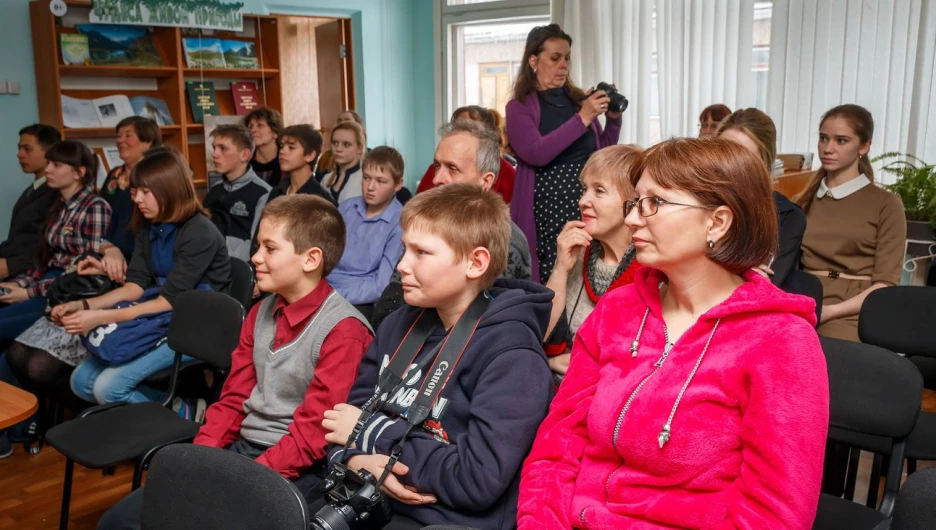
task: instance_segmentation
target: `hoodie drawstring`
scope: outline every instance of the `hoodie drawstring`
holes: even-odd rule
[[[721,320],[717,319],[704,347],[693,368],[678,394],[668,418],[664,424],[658,438],[660,449],[671,439],[671,425],[684,394],[698,370]],[[654,371],[642,380],[626,402],[619,416],[613,438],[613,445],[616,445],[618,434],[626,412],[638,393],[647,381],[662,365],[673,345],[669,344],[668,340],[660,360],[655,365]],[[636,357],[638,347],[650,309],[647,307],[636,336],[631,346],[630,350],[632,357]],[[664,334],[666,334],[666,328],[664,322]]]

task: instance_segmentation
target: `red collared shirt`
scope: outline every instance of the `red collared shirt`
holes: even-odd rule
[[[322,346],[312,381],[305,394],[304,401],[296,410],[287,434],[258,458],[257,462],[272,468],[288,479],[295,479],[303,470],[325,458],[327,443],[324,438],[327,431],[321,426],[325,411],[346,400],[355,379],[363,355],[373,338],[372,333],[358,319],[348,318],[338,323],[327,336]],[[224,448],[239,438],[241,424],[246,416],[243,406],[257,383],[253,357],[254,332],[259,308],[259,303],[249,313],[242,326],[239,345],[232,354],[232,364],[230,374],[224,384],[220,400],[208,409],[205,422],[194,441],[197,444]],[[294,340],[302,331],[332,290],[324,278],[315,289],[294,304],[287,304],[280,296],[273,311],[276,328],[273,348]]]

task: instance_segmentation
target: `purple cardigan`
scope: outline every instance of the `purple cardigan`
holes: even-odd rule
[[[538,260],[536,250],[537,244],[533,205],[535,170],[547,165],[585,132],[585,126],[577,114],[571,118],[561,126],[544,136],[539,133],[540,111],[539,97],[532,93],[521,102],[515,99],[508,102],[506,109],[506,130],[509,143],[518,158],[518,163],[512,200],[510,206],[511,218],[525,234],[530,245],[532,271],[532,281],[540,282]],[[618,143],[622,120],[608,118],[607,129],[603,131],[597,119],[592,121],[590,127],[595,135],[598,149]]]

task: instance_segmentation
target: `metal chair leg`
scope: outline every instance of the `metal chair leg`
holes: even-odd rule
[[[64,482],[59,526],[60,530],[67,530],[68,526],[71,490],[73,477],[74,462],[70,459],[66,459]]]
[[[866,506],[876,510],[877,504],[877,500],[881,477],[882,469],[885,465],[884,461],[885,457],[875,453],[871,473],[869,480],[868,492],[866,502]]]
[[[860,459],[861,451],[856,448],[851,448],[847,468],[844,494],[844,498],[850,501],[854,500],[854,492],[856,484],[857,475]]]
[[[131,491],[135,491],[137,489],[141,486],[143,472],[145,468],[145,461],[141,459],[134,463],[134,471],[132,481],[132,487]]]

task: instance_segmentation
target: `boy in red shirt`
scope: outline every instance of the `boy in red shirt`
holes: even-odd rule
[[[346,400],[363,355],[374,336],[366,320],[323,279],[341,259],[345,240],[345,227],[337,208],[318,196],[299,194],[276,198],[264,208],[258,230],[259,248],[252,258],[260,290],[274,294],[253,307],[242,326],[239,345],[232,354],[232,366],[219,401],[208,408],[205,421],[193,443],[229,449],[274,469],[297,486],[309,501],[321,498],[321,479],[325,476],[326,432],[321,425],[325,411]],[[141,488],[119,502],[101,518],[98,528],[138,528],[143,496]]]

